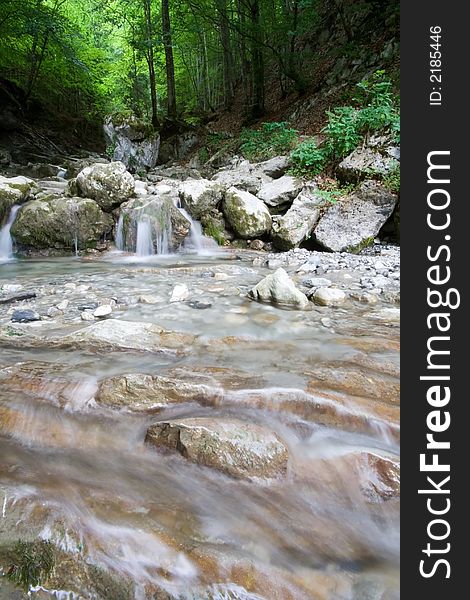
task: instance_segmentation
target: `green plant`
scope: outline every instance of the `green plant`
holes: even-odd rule
[[[244,129],[240,136],[240,150],[244,157],[250,160],[266,160],[275,156],[283,154],[288,154],[293,148],[298,137],[298,132],[294,129],[290,128],[286,122],[274,122],[272,123],[263,123],[260,129]]]
[[[6,574],[7,578],[16,584],[28,590],[30,586],[37,586],[41,580],[47,579],[54,566],[54,560],[53,547],[50,541],[39,540],[34,542],[30,542],[18,541],[13,549],[12,564]]]
[[[351,193],[354,189],[354,184],[349,184],[344,186],[340,186],[336,180],[329,180],[326,182],[320,183],[317,192],[319,196],[328,202],[333,204],[337,202],[340,198],[345,196]]]
[[[401,183],[400,174],[400,165],[398,164],[395,168],[390,171],[383,179],[383,185],[391,192],[399,194],[400,192],[400,181]]]
[[[294,175],[301,176],[316,175],[322,171],[328,159],[328,156],[324,149],[318,147],[315,139],[308,139],[297,146],[297,147],[291,154],[292,172]]]
[[[329,118],[327,124],[322,131],[326,135],[325,148],[327,154],[330,160],[339,160],[348,154],[358,146],[361,140],[361,136],[359,132],[359,111],[352,106],[336,107],[333,111],[326,112]]]

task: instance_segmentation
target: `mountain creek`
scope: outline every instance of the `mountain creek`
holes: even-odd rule
[[[57,178],[42,184],[17,213],[18,194],[11,199],[3,219],[0,275],[0,576],[0,599],[95,599],[396,600],[399,596],[399,247],[378,241],[358,254],[292,248],[285,252],[273,252],[269,244],[219,247],[205,238],[193,212],[194,203],[160,202],[161,196],[175,196],[170,180],[153,182],[113,218],[117,248],[108,244],[89,252],[79,249],[85,235],[77,224],[76,255],[57,256],[49,234],[37,253],[25,219],[29,210],[40,228],[41,203],[55,207],[54,186],[64,198],[64,184]],[[23,592],[12,575],[36,569],[39,582]],[[223,191],[207,180],[177,183],[203,187],[198,199],[209,186],[214,203]],[[86,217],[106,230],[113,206],[100,205],[106,217]],[[13,257],[15,226],[24,251]],[[264,228],[271,217],[265,207],[261,216]],[[232,195],[248,201],[231,183]],[[88,201],[73,195],[77,207]],[[58,241],[62,228],[50,229]]]

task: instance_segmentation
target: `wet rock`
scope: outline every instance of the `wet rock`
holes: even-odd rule
[[[191,308],[196,309],[202,310],[207,309],[212,307],[211,303],[196,301],[191,301],[187,303]]]
[[[4,296],[0,295],[0,305],[5,304],[9,304],[21,301],[32,299],[36,297],[36,293],[32,292],[25,292],[19,294]],[[8,291],[7,286],[3,286],[1,292]],[[20,289],[23,286],[19,286]],[[10,286],[13,287],[15,286]]]
[[[40,315],[36,311],[28,309],[24,309],[20,310],[15,310],[12,315],[11,320],[12,322],[23,323],[27,323],[41,320],[40,319]]]
[[[185,300],[189,297],[189,291],[188,287],[184,284],[177,284],[173,289],[170,298],[170,303],[186,301]]]
[[[151,304],[151,305],[160,303],[164,301],[164,300],[161,296],[157,296],[149,294],[144,294],[138,297],[140,298],[138,299],[139,303],[146,304]]]
[[[107,144],[113,151],[113,160],[122,162],[130,171],[135,172],[141,169],[147,169],[155,167],[158,161],[160,145],[160,138],[159,134],[152,132],[149,126],[138,119],[134,115],[130,117],[118,119],[110,117],[107,118],[104,124],[104,131]]]
[[[194,218],[200,219],[205,215],[210,212],[217,209],[223,198],[223,188],[219,183],[203,179],[195,180],[191,178],[182,183],[179,189],[179,194],[183,205]]]
[[[252,240],[250,240],[249,246],[250,244],[250,249],[257,251],[260,251],[264,249],[265,248],[265,244],[262,240],[256,239]]]
[[[33,197],[33,195],[37,190],[37,184],[32,180],[22,176],[10,177],[5,177],[0,175],[0,226],[9,213],[10,210],[14,205],[21,204]]]
[[[146,352],[183,353],[187,352],[189,346],[193,343],[195,338],[193,335],[169,331],[154,324],[138,322],[133,322],[115,319],[107,319],[65,336],[51,339],[51,345],[70,347],[85,347],[97,351],[114,349],[119,350],[132,350]]]
[[[370,180],[364,182],[358,190],[347,196],[328,209],[320,219],[314,233],[316,241],[329,250],[340,252],[357,252],[373,243],[375,237],[392,213],[397,202],[397,196],[389,191],[377,182]]]
[[[252,477],[271,478],[283,476],[287,470],[288,453],[286,447],[276,434],[264,427],[234,419],[218,419],[198,417],[157,423],[148,428],[145,443],[158,447],[162,447],[177,451],[190,461],[220,470],[229,475],[236,477]]]
[[[94,310],[93,315],[96,318],[103,318],[112,314],[112,309],[111,305],[100,305]]]
[[[21,208],[11,230],[13,236],[22,251],[33,252],[43,249],[51,249],[66,253],[74,252],[76,242],[79,249],[94,248],[102,238],[111,232],[113,224],[112,216],[103,212],[94,200],[74,197],[75,198],[57,198],[32,200]]]
[[[257,194],[258,198],[271,207],[279,207],[291,203],[303,188],[303,184],[299,179],[285,174],[284,176],[271,182],[264,184]]]
[[[248,192],[232,187],[227,190],[223,207],[224,213],[229,223],[239,237],[246,239],[249,238],[256,238],[265,234],[271,230],[272,220],[269,211],[263,203],[254,195]]]
[[[325,202],[323,198],[315,195],[314,191],[308,190],[303,190],[295,199],[292,205],[285,215],[273,222],[272,239],[275,247],[281,250],[289,250],[296,247],[309,238],[320,216],[320,211]]]
[[[86,198],[92,198],[104,210],[109,212],[134,195],[135,185],[134,179],[130,173],[126,170],[126,166],[121,162],[114,162],[107,164],[95,164],[84,169],[77,175],[76,183],[79,191],[79,195]]]
[[[322,288],[331,286],[332,285],[332,281],[326,278],[318,277],[310,277],[302,280],[302,284],[310,288],[312,288],[316,289],[322,287]]]
[[[155,253],[173,251],[178,249],[190,232],[191,224],[176,207],[173,201],[173,192],[171,188],[167,193],[161,193],[157,195],[143,196],[122,204],[120,208],[123,219],[123,237],[125,248],[135,252],[136,247],[138,226],[139,222],[145,222],[149,224],[151,232],[151,241]],[[164,249],[164,245],[169,246]]]
[[[279,268],[274,273],[267,276],[261,281],[249,292],[249,296],[255,300],[288,306],[295,306],[303,308],[308,305],[308,299],[303,293],[298,290],[293,282],[283,268]]]
[[[95,319],[95,318],[92,312],[88,310],[86,310],[81,313],[81,320],[86,321],[94,321]]]
[[[315,291],[313,296],[313,300],[317,305],[324,306],[338,306],[344,304],[347,298],[347,294],[341,290],[334,288],[321,287]]]
[[[126,407],[134,411],[153,411],[161,409],[171,404],[189,402],[197,402],[206,405],[216,404],[220,398],[222,392],[214,387],[189,382],[173,378],[143,374],[128,374],[107,379],[101,382],[95,398],[99,404],[115,408]]]

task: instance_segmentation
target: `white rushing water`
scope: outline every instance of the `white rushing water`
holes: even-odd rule
[[[149,220],[143,218],[137,222],[136,247],[136,254],[139,256],[150,256],[154,254],[154,250],[152,236],[152,228]]]
[[[18,211],[20,207],[16,205],[11,208],[9,217],[6,224],[4,226],[0,231],[0,260],[2,261],[10,259],[13,257],[13,240],[11,236],[11,229],[15,220]]]

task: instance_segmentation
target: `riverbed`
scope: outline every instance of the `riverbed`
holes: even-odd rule
[[[0,539],[8,545],[18,538],[51,540],[61,552],[54,573],[31,594],[67,598],[210,598],[349,600],[390,600],[398,598],[399,516],[397,473],[399,462],[399,321],[397,305],[386,295],[370,302],[364,291],[364,271],[356,275],[350,265],[324,270],[335,284],[355,291],[342,306],[318,306],[312,303],[302,311],[251,301],[246,293],[274,269],[261,253],[223,250],[200,255],[178,254],[141,259],[118,252],[89,257],[13,260],[0,266],[0,287],[4,296],[30,291],[35,298],[0,305],[0,505]],[[179,452],[157,448],[145,443],[147,429],[154,423],[197,418],[259,426],[274,433],[288,450],[287,470],[275,477],[235,477],[222,470],[190,460]],[[203,386],[205,401],[178,401],[162,406],[134,403],[107,405],[96,400],[102,381],[129,374],[144,375]],[[151,323],[167,333],[161,349],[111,340],[86,339],[80,332],[109,321],[121,321],[130,329]],[[39,318],[26,323],[12,323],[13,312],[20,309],[35,312]],[[284,265],[296,283],[302,286],[301,258]],[[111,306],[111,312],[102,318],[92,316],[98,306]],[[94,566],[108,583],[100,588],[90,568]],[[176,286],[186,286],[181,298],[171,302]],[[374,257],[383,269],[387,255]]]

